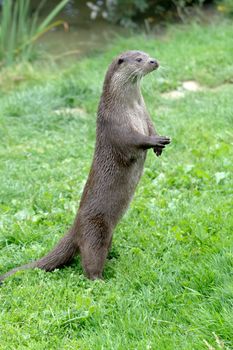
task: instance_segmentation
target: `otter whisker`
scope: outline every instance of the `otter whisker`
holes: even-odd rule
[[[136,69],[132,72],[131,73],[125,82],[126,85],[129,81],[131,81],[132,78],[134,78],[138,79],[139,77],[138,73],[141,72],[141,68],[137,68],[139,69]]]

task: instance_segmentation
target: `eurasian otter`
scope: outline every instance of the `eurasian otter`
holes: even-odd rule
[[[82,195],[78,212],[71,228],[50,253],[37,261],[12,270],[0,277],[0,281],[20,269],[36,267],[47,271],[51,271],[69,263],[76,254],[80,252],[83,268],[88,278],[92,279],[101,278],[105,262],[112,240],[113,229],[127,208],[131,200],[142,173],[148,148],[152,148],[157,156],[161,155],[163,149],[170,141],[169,137],[159,136],[155,131],[140,91],[140,81],[142,77],[158,68],[158,62],[142,51],[127,51],[115,58],[109,67],[104,81],[103,90],[99,105],[97,117],[96,142],[93,160],[89,176]]]

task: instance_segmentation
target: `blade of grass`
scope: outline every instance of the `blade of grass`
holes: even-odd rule
[[[54,18],[68,2],[70,0],[64,0],[60,2],[50,13],[44,20],[40,25],[37,30],[37,32],[40,32],[44,30],[50,23]]]

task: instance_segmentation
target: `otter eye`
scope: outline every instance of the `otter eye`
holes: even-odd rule
[[[142,60],[142,58],[137,58],[136,60],[137,62],[141,62]]]
[[[122,59],[121,57],[118,61],[118,64],[122,64],[124,61],[123,57]]]

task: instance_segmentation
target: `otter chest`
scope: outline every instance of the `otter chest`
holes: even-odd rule
[[[127,110],[127,119],[130,127],[140,133],[145,135],[149,135],[148,125],[146,115],[145,107],[137,103],[135,103],[132,107]]]

